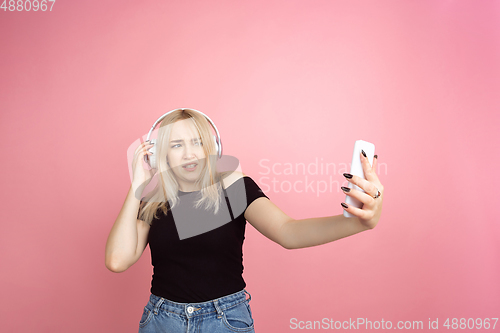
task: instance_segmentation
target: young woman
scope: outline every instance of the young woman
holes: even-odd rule
[[[360,209],[342,204],[343,209],[357,217],[345,218],[343,214],[329,217],[294,220],[277,207],[251,178],[238,171],[218,172],[216,166],[222,150],[217,128],[207,116],[193,109],[176,109],[163,116],[156,141],[144,142],[136,150],[132,164],[133,180],[124,204],[110,232],[106,246],[106,267],[114,272],[124,272],[138,260],[149,242],[154,270],[150,296],[139,323],[139,332],[197,332],[201,333],[238,332],[255,332],[250,304],[251,296],[245,288],[246,284],[243,278],[242,251],[246,221],[268,238],[287,249],[310,247],[326,243],[374,228],[380,219],[384,189],[375,172],[377,157],[371,167],[366,157],[361,157],[366,180],[349,174],[344,174],[347,180],[363,189],[367,193],[342,187],[344,193],[361,201],[365,205]],[[155,188],[143,197],[143,191],[153,178],[155,172],[159,177]],[[144,157],[154,169],[145,168],[143,162]],[[217,137],[212,136],[210,125],[216,130]],[[154,146],[154,155],[150,150]]]

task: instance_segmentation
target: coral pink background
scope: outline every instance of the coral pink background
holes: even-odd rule
[[[298,0],[234,1],[91,1],[57,1],[50,12],[0,12],[0,83],[2,172],[0,253],[2,271],[0,275],[2,332],[137,332],[142,310],[148,299],[152,271],[149,246],[136,264],[122,274],[111,273],[104,265],[105,243],[130,186],[126,154],[128,146],[147,132],[154,121],[165,112],[183,106],[206,112],[219,127],[226,154],[238,157],[243,171],[259,183],[274,203],[295,219],[342,214],[340,185],[346,185],[340,169],[327,175],[284,173],[284,163],[350,163],[354,141],[360,139],[375,143],[380,165],[379,176],[386,189],[381,221],[375,229],[314,248],[285,250],[248,225],[244,251],[245,274],[257,332],[292,332],[290,320],[312,321],[327,318],[343,321],[365,318],[372,321],[423,321],[426,332],[429,320],[439,319],[439,331],[447,318],[500,318],[500,264],[498,187],[500,102],[500,1],[388,1]],[[333,180],[338,185],[325,192],[285,191],[287,185],[306,180]],[[275,166],[275,173],[266,175],[265,166]],[[284,188],[267,186],[273,179]]]

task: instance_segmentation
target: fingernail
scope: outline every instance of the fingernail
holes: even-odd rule
[[[362,153],[365,158],[367,157],[366,152],[365,154],[364,150],[361,150]]]
[[[378,158],[378,155],[374,155],[374,158]]]
[[[341,204],[343,206],[341,207],[348,208],[348,206],[346,204],[342,202]]]
[[[349,173],[343,173],[344,177],[348,178],[349,179],[350,179],[354,176]]]
[[[346,192],[350,192],[350,188],[346,187],[343,187],[342,185],[341,189]]]

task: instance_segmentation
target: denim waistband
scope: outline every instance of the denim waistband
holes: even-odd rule
[[[247,300],[245,293],[249,295],[248,301],[250,301],[251,296],[246,289],[242,289],[241,291],[208,301],[202,302],[183,303],[172,301],[162,297],[152,294],[150,296],[150,303],[154,308],[153,310],[157,315],[159,310],[170,312],[189,318],[208,313],[217,312],[220,316],[226,308],[230,308],[238,304]]]

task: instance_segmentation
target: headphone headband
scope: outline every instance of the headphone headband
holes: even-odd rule
[[[148,134],[146,141],[150,140],[150,137],[157,125],[162,120],[169,114],[176,111],[180,110],[185,111],[183,110],[188,110],[197,112],[205,117],[209,122],[215,131],[216,133],[216,146],[218,153],[219,160],[221,158],[222,154],[222,145],[221,140],[218,129],[217,128],[214,122],[206,115],[200,111],[194,109],[186,108],[179,108],[170,111],[166,113],[157,119],[151,128]]]

